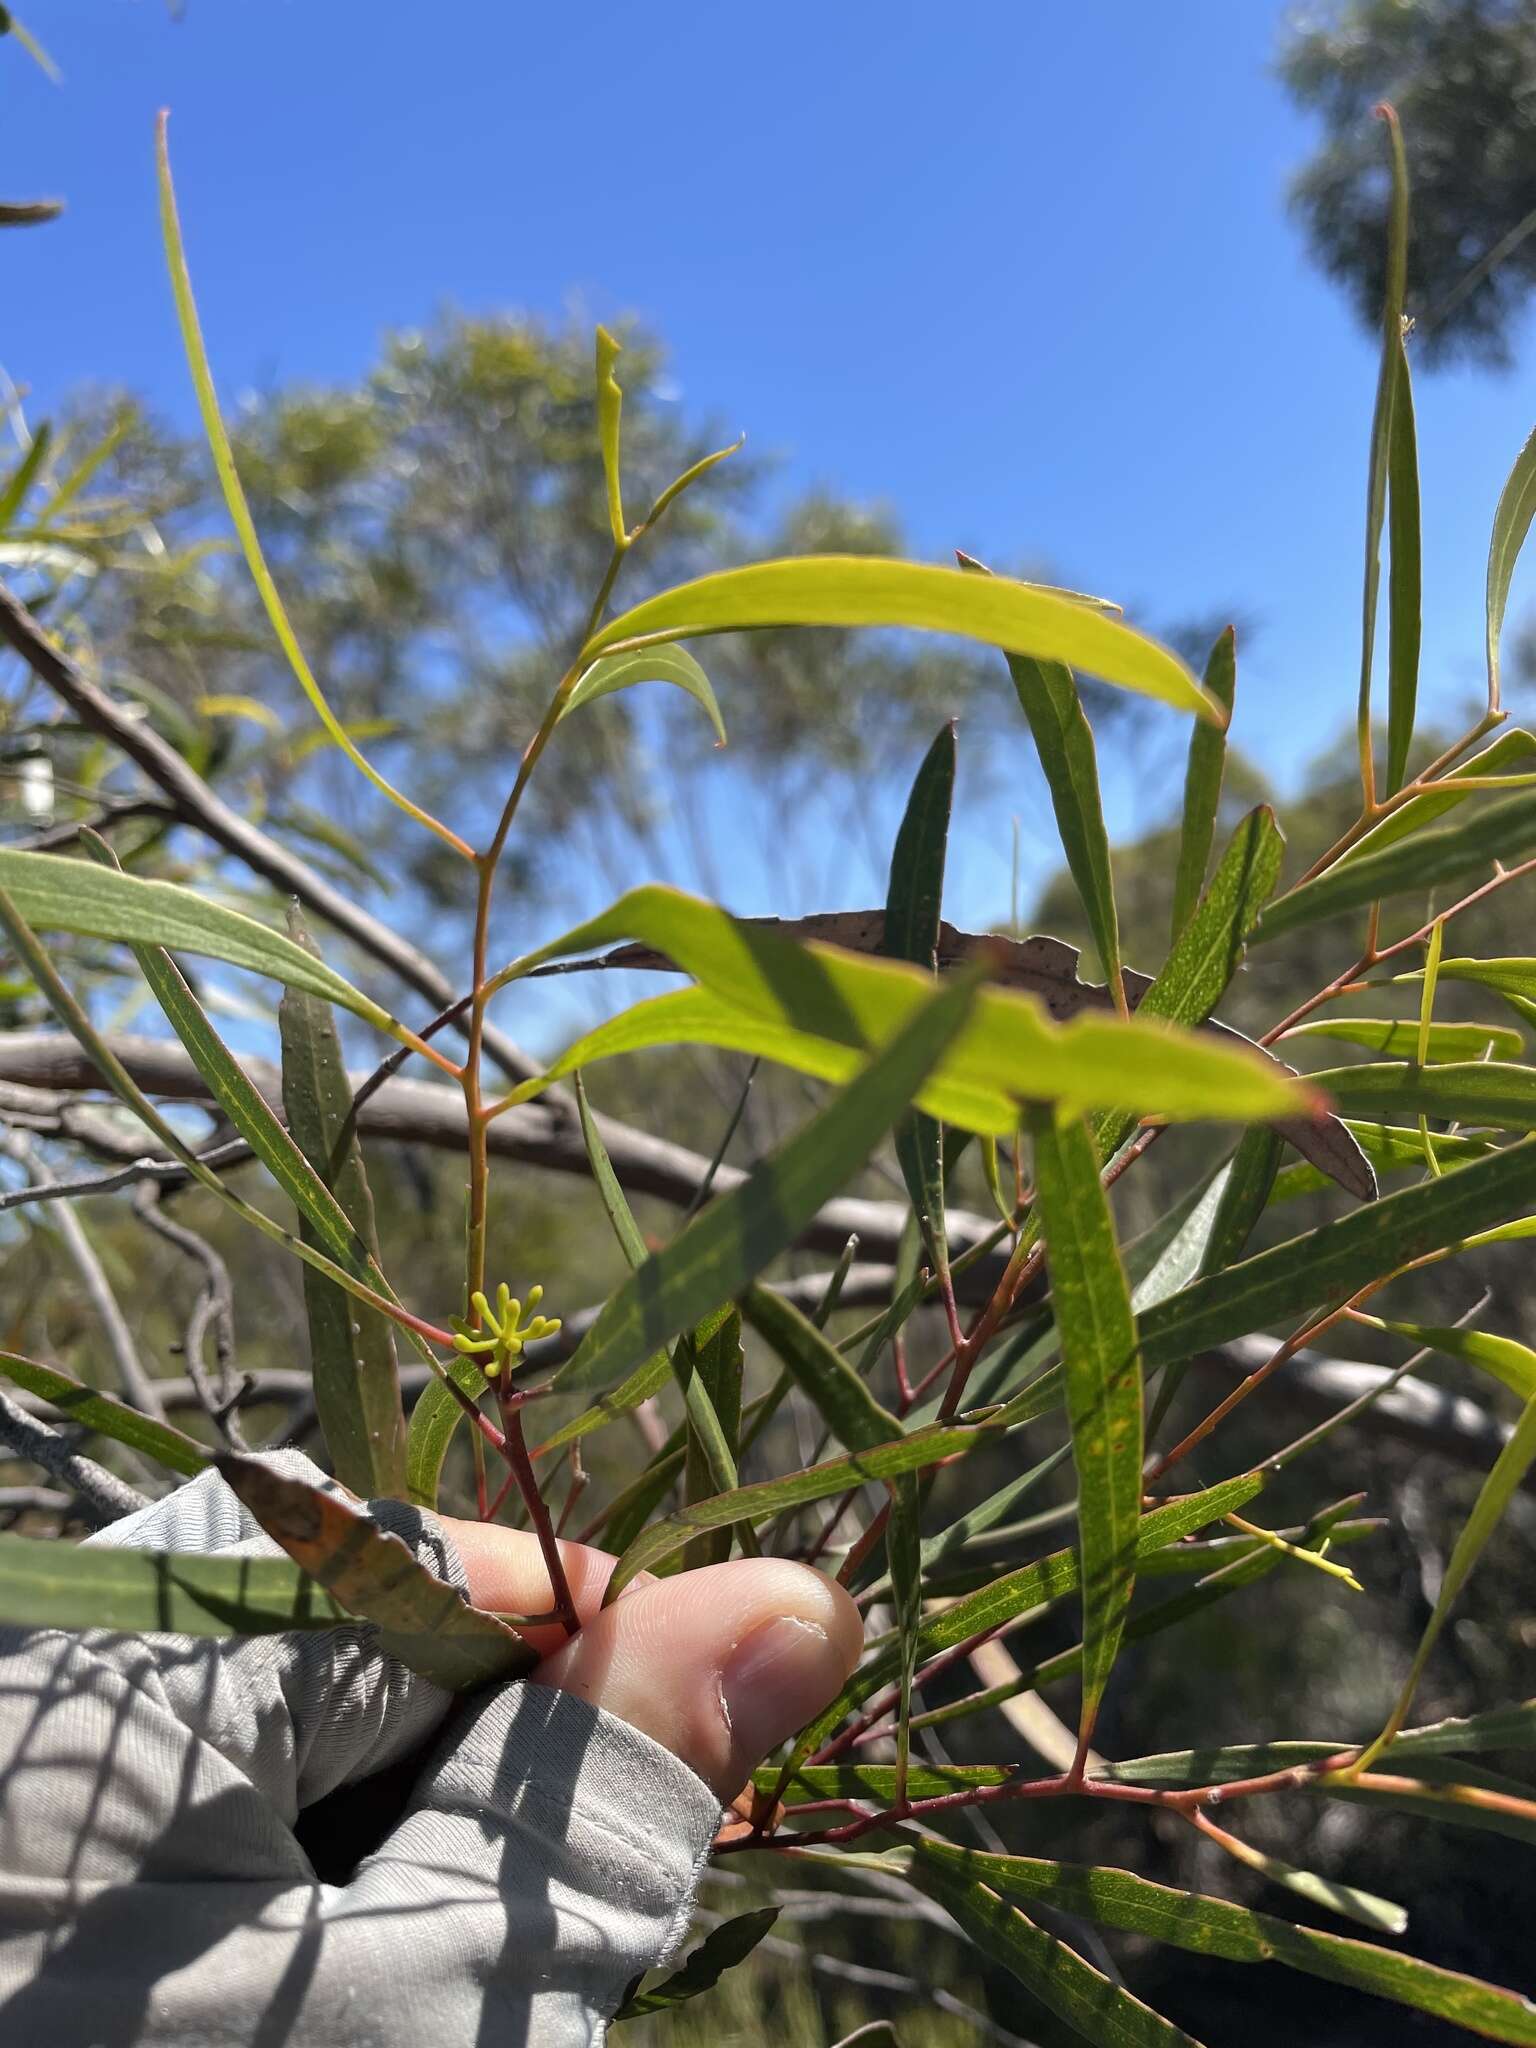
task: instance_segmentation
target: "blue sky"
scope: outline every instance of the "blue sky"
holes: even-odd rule
[[[1066,581],[1121,599],[1146,621],[1240,607],[1262,626],[1241,672],[1236,738],[1282,783],[1344,726],[1356,686],[1364,460],[1375,360],[1337,293],[1310,269],[1284,207],[1285,182],[1313,137],[1269,73],[1281,9],[1233,0],[970,0],[966,6],[801,0],[754,9],[695,0],[557,7],[469,0],[430,10],[392,0],[190,0],[179,22],[156,0],[33,0],[27,14],[66,74],[55,90],[11,49],[1,70],[0,191],[68,197],[63,224],[8,240],[0,360],[45,403],[84,377],[126,382],[191,417],[158,249],[151,153],[154,110],[170,105],[178,188],[206,328],[225,396],[277,379],[350,377],[368,362],[382,328],[425,320],[443,304],[640,315],[669,338],[683,400],[785,458],[785,477],[895,504],[925,554],[962,544],[994,559],[1046,558]],[[1439,374],[1418,387],[1426,530],[1424,693],[1446,707],[1481,684],[1481,582],[1492,506],[1534,410],[1530,375]],[[1124,824],[1132,807],[1123,763],[1113,799]]]

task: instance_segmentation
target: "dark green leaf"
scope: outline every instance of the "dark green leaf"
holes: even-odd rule
[[[1170,943],[1176,943],[1193,913],[1204,889],[1220,800],[1226,756],[1226,730],[1201,721],[1192,730],[1186,766],[1178,857],[1173,892]],[[1229,624],[1218,637],[1207,660],[1203,684],[1209,696],[1222,705],[1230,718],[1235,698],[1235,629]]]
[[[744,1361],[740,1312],[732,1306],[712,1312],[696,1330],[679,1338],[674,1357],[689,1419],[685,1463],[685,1499],[691,1503],[737,1486],[737,1448],[739,1439]],[[702,1534],[684,1552],[685,1569],[725,1561],[731,1550],[731,1530],[727,1528]]]
[[[1036,1924],[975,1875],[965,1852],[944,1853],[948,1845],[923,1845],[915,1852],[909,1875],[914,1885],[943,1906],[982,1952],[1014,1974],[1043,2005],[1078,2031],[1095,2048],[1200,2048],[1200,2044],[1092,1967],[1075,1950]],[[990,1858],[987,1865],[1005,1865],[1012,1859]]]
[[[1401,330],[1396,343],[1388,457],[1390,575],[1389,590],[1389,713],[1387,747],[1386,794],[1396,793],[1404,783],[1416,712],[1422,622],[1421,603],[1422,576],[1418,458],[1410,371]]]
[[[44,1399],[71,1422],[98,1435],[118,1441],[183,1475],[196,1476],[208,1463],[210,1453],[192,1437],[167,1424],[160,1422],[89,1386],[61,1370],[9,1351],[0,1350],[0,1375]]]
[[[1134,1583],[1143,1457],[1142,1386],[1136,1327],[1094,1146],[1081,1120],[1064,1121],[1045,1108],[1031,1113],[1038,1210],[1044,1229],[1054,1311],[1065,1371],[1067,1405],[1078,1481],[1078,1513],[1085,1643],[1080,1744],[1090,1743],[1103,1692],[1117,1654]]]
[[[1536,794],[1529,793],[1500,801],[1452,825],[1418,833],[1375,852],[1342,861],[1276,900],[1262,916],[1250,936],[1254,943],[1268,942],[1301,927],[1404,892],[1419,895],[1445,884],[1480,874],[1496,860],[1511,865],[1536,850]]]
[[[1340,1110],[1357,1117],[1419,1113],[1472,1125],[1524,1131],[1536,1130],[1536,1068],[1504,1062],[1473,1060],[1450,1062],[1421,1067],[1411,1062],[1369,1063],[1321,1071],[1310,1077],[1326,1090]]]
[[[1486,748],[1393,809],[1340,856],[1341,864],[1375,853],[1419,831],[1471,797],[1485,793],[1480,786],[1489,778],[1496,778],[1493,794],[1504,784],[1507,791],[1522,786],[1520,777],[1505,777],[1505,771],[1514,763],[1536,757],[1536,737],[1520,727],[1501,732]]]
[[[1536,2008],[1519,1995],[1369,1943],[1291,1924],[1231,1903],[1156,1884],[1126,1871],[975,1853],[937,1842],[924,1842],[913,1851],[915,1882],[925,1865],[943,1870],[947,1883],[985,1885],[1006,1899],[1021,1898],[1193,1952],[1234,1962],[1277,1962],[1307,1974],[1383,1996],[1503,2043],[1536,2044]]]
[[[1361,660],[1357,715],[1357,732],[1363,775],[1369,780],[1372,739],[1371,688],[1380,576],[1380,549],[1391,467],[1393,410],[1399,382],[1397,362],[1401,352],[1408,234],[1408,190],[1406,160],[1396,113],[1384,103],[1390,143],[1391,191],[1381,349],[1369,450]]]
[[[335,1627],[351,1618],[314,1580],[287,1558],[260,1558],[77,1545],[0,1534],[0,1620],[12,1625],[64,1629],[104,1628],[131,1633],[169,1632],[200,1637],[272,1633]]]
[[[316,1270],[305,1267],[304,1285],[316,1409],[336,1478],[360,1497],[403,1497],[406,1492],[406,1432],[392,1329],[386,1317],[354,1301]],[[286,990],[279,1008],[283,1096],[290,1137],[315,1174],[334,1195],[355,1236],[366,1270],[377,1270],[373,1200],[351,1111],[353,1097],[329,1005],[299,989]],[[315,949],[297,904],[289,910],[289,937],[306,951]],[[307,1212],[301,1211],[300,1230],[309,1242],[321,1241]]]
[[[955,729],[952,721],[942,728],[917,772],[896,839],[890,871],[882,948],[887,956],[936,972],[947,842],[956,766]],[[938,1271],[947,1272],[942,1127],[934,1118],[914,1109],[901,1118],[895,1130],[896,1153],[909,1196]]]
[[[721,1976],[744,1960],[771,1929],[781,1910],[773,1905],[727,1920],[712,1930],[698,1948],[691,1953],[680,1970],[652,1989],[630,1996],[613,2017],[617,2022],[672,2008],[714,1988]]]
[[[1536,1143],[1526,1140],[1437,1180],[1402,1190],[1219,1273],[1210,1274],[1173,1297],[1148,1309],[1140,1319],[1144,1367],[1150,1369],[1296,1316],[1302,1308],[1333,1306],[1387,1271],[1507,1219],[1536,1201]]]

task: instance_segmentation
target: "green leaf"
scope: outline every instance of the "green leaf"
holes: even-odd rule
[[[627,537],[622,501],[620,466],[620,429],[622,393],[614,374],[614,367],[622,345],[600,324],[596,330],[596,397],[600,439],[610,528],[615,549],[625,548]]]
[[[1536,510],[1536,431],[1532,432],[1523,446],[1503,487],[1493,521],[1486,581],[1486,638],[1489,706],[1491,711],[1500,708],[1500,644],[1504,616],[1514,570]]]
[[[1071,669],[1064,663],[1015,652],[1005,657],[1019,702],[1029,726],[1051,797],[1054,816],[1070,874],[1082,902],[1100,967],[1112,992],[1122,991],[1120,947],[1109,842],[1103,815],[1094,740]],[[1209,727],[1199,720],[1196,730],[1223,731],[1231,699],[1211,698],[1221,706],[1221,724]],[[962,569],[987,577],[992,572],[964,553],[959,558]]]
[[[1525,1131],[1536,1129],[1536,1068],[1502,1062],[1470,1060],[1421,1067],[1412,1062],[1369,1063],[1321,1071],[1309,1077],[1327,1090],[1338,1108],[1357,1117],[1415,1112],[1473,1125]]]
[[[1239,823],[1206,891],[1159,972],[1136,1005],[1136,1022],[1158,1019],[1185,1026],[1200,1025],[1212,1013],[1242,962],[1248,930],[1276,884],[1285,843],[1271,808],[1260,805]],[[1130,1135],[1137,1121],[1133,1107],[1122,1100],[1123,1107],[1098,1117],[1095,1134],[1101,1157],[1108,1159]]]
[[[1099,1972],[1072,1949],[1005,1900],[976,1874],[966,1853],[924,1843],[915,1852],[908,1872],[915,1887],[944,1907],[981,1952],[1016,1976],[1031,1994],[1097,2048],[1201,2048],[1199,2043]],[[1005,1865],[1012,1859],[992,1857],[987,1864]]]
[[[209,1462],[209,1452],[192,1437],[169,1425],[158,1421],[56,1368],[8,1351],[0,1350],[0,1375],[44,1399],[72,1423],[95,1434],[116,1440],[182,1474],[195,1477]]]
[[[946,852],[956,766],[955,728],[952,720],[943,727],[930,748],[914,780],[893,851],[884,924],[882,952],[936,974]],[[895,1136],[896,1153],[910,1200],[938,1272],[948,1272],[945,1208],[942,1127],[921,1111],[910,1111],[898,1123]]]
[[[1467,982],[1491,988],[1507,1000],[1526,1002],[1536,1001],[1536,958],[1514,956],[1484,959],[1464,958],[1441,959],[1437,968],[1437,979]],[[1396,983],[1422,983],[1425,970],[1416,970],[1393,978]]]
[[[1484,1483],[1447,1564],[1434,1607],[1401,1692],[1381,1737],[1367,1750],[1357,1768],[1365,1768],[1403,1725],[1422,1674],[1454,1603],[1536,1457],[1536,1399],[1531,1398]]]
[[[388,1319],[354,1301],[313,1268],[305,1267],[304,1286],[316,1409],[336,1478],[360,1497],[404,1497],[406,1490],[406,1434],[393,1336]],[[291,1144],[334,1195],[362,1250],[366,1270],[377,1271],[374,1206],[352,1113],[352,1093],[331,1011],[322,1001],[299,990],[288,990],[279,1005],[283,1096]],[[307,950],[314,950],[296,903],[289,911],[290,936]],[[315,1226],[301,1210],[301,1234],[316,1242]]]
[[[1386,794],[1396,793],[1405,780],[1416,712],[1422,621],[1422,577],[1418,457],[1410,372],[1401,327],[1396,342],[1388,456],[1390,576],[1389,589],[1389,712],[1387,746]]]
[[[688,1417],[685,1462],[685,1500],[692,1502],[736,1487],[744,1360],[740,1312],[733,1306],[714,1311],[693,1331],[680,1338],[673,1354]],[[730,1528],[701,1535],[684,1552],[684,1568],[690,1569],[727,1560],[731,1550]]]
[[[1422,1170],[1424,1163],[1422,1137],[1417,1129],[1356,1120],[1349,1120],[1346,1127],[1382,1175],[1410,1170]],[[1276,1203],[1323,1190],[1330,1185],[1326,1177],[1310,1164],[1299,1163],[1286,1167],[1276,1177],[1272,1198]],[[1443,1171],[1473,1158],[1484,1157],[1495,1148],[1492,1139],[1437,1133],[1434,1140],[1436,1154]]]
[[[429,1383],[414,1406],[407,1433],[406,1464],[407,1498],[416,1505],[436,1508],[443,1466],[451,1443],[465,1412],[441,1376]],[[474,1402],[484,1397],[488,1381],[474,1360],[452,1353],[441,1364],[441,1372]]]
[[[961,980],[930,998],[838,1098],[736,1187],[707,1207],[612,1296],[553,1384],[563,1392],[593,1391],[625,1376],[664,1343],[734,1296],[795,1239],[807,1221],[869,1156],[966,1020],[976,994],[974,981]]]
[[[677,1972],[650,1990],[631,1995],[613,2016],[617,2022],[672,2008],[714,1988],[726,1971],[744,1961],[772,1927],[781,1909],[772,1905],[729,1919],[713,1929]]]
[[[1372,777],[1371,687],[1380,575],[1380,550],[1393,452],[1393,409],[1399,386],[1398,360],[1401,353],[1408,236],[1408,186],[1406,160],[1397,115],[1386,102],[1380,107],[1389,129],[1391,192],[1386,259],[1386,285],[1382,317],[1382,341],[1369,450],[1361,660],[1357,716],[1357,735],[1363,775],[1368,796]]]
[[[1093,1143],[1084,1124],[1037,1109],[1031,1116],[1038,1210],[1044,1228],[1052,1298],[1065,1371],[1067,1404],[1079,1490],[1078,1515],[1084,1619],[1083,1687],[1080,1752],[1086,1751],[1118,1649],[1134,1584],[1143,1456],[1142,1384],[1135,1322]]]
[[[1487,793],[1491,781],[1493,795],[1529,785],[1530,778],[1504,773],[1512,763],[1536,757],[1536,737],[1520,727],[1502,732],[1487,748],[1393,809],[1340,856],[1340,865],[1377,852],[1417,832],[1472,796]]]
[[[525,1641],[496,1617],[470,1606],[458,1590],[419,1563],[405,1544],[336,1497],[302,1481],[280,1475],[258,1459],[225,1452],[215,1458],[222,1477],[261,1526],[294,1560],[350,1611],[379,1625],[381,1648],[452,1691],[524,1675],[539,1661]]]
[[[1245,1133],[1230,1164],[1200,1264],[1201,1274],[1216,1273],[1239,1261],[1251,1235],[1270,1198],[1277,1175],[1281,1149],[1278,1134],[1267,1128],[1255,1128]],[[1321,1186],[1329,1183],[1318,1168],[1307,1166],[1302,1170],[1315,1173]]]
[[[941,1869],[952,1886],[971,1880],[1007,1899],[1040,1900],[1063,1912],[1198,1954],[1239,1963],[1277,1962],[1308,1975],[1366,1991],[1441,2018],[1498,2042],[1536,2044],[1536,2008],[1519,1995],[1374,1944],[1298,1926],[1229,1902],[1159,1885],[1127,1871],[973,1852],[927,1840],[912,1851],[914,1881],[925,1866]]]
[[[1172,902],[1170,942],[1175,944],[1191,918],[1204,888],[1220,801],[1226,754],[1226,730],[1202,722],[1192,729],[1186,767],[1179,846]],[[1222,706],[1230,719],[1235,697],[1235,629],[1229,624],[1218,637],[1207,660],[1204,683],[1207,694]]]
[[[24,453],[0,490],[0,533],[7,531],[13,524],[47,456],[52,438],[52,428],[45,422],[38,429]]]
[[[438,836],[466,858],[473,858],[467,845],[416,806],[371,766],[334,714],[308,664],[264,556],[222,416],[201,329],[180,228],[168,153],[168,114],[162,111],[157,125],[157,163],[162,233],[179,328],[204,432],[224,500],[250,574],[275,635],[295,677],[332,740],[362,774],[394,805]]]
[[[1417,1060],[1420,1025],[1407,1020],[1341,1016],[1307,1022],[1286,1033],[1286,1043],[1299,1038],[1319,1037],[1357,1044],[1391,1059]],[[1428,1059],[1435,1063],[1476,1060],[1490,1052],[1499,1059],[1517,1059],[1523,1048],[1523,1036],[1512,1028],[1472,1023],[1432,1023],[1428,1035]]]
[[[349,1621],[346,1612],[291,1560],[77,1545],[0,1534],[0,1619],[9,1625],[72,1630],[102,1628],[129,1633],[171,1632],[200,1638],[334,1628]]]
[[[344,1008],[392,1035],[398,1028],[385,1010],[290,940],[253,919],[176,884],[140,878],[57,855],[0,848],[0,886],[34,930],[61,932],[215,958],[298,987]]]
[[[666,682],[685,690],[702,708],[714,729],[719,746],[726,745],[726,730],[713,687],[701,665],[682,648],[662,647],[601,657],[581,675],[561,709],[557,723],[591,702],[645,682]]]
[[[1467,1328],[1433,1326],[1369,1317],[1370,1323],[1410,1340],[1416,1348],[1431,1347],[1489,1373],[1526,1402],[1536,1398],[1536,1352],[1516,1340],[1493,1333]]]
[[[1222,711],[1206,697],[1185,665],[1165,648],[1074,597],[1002,577],[976,577],[954,569],[876,557],[831,555],[775,560],[713,573],[658,594],[609,622],[587,643],[588,657],[650,639],[667,641],[767,626],[900,627],[956,634],[1016,653],[1072,664],[1102,679],[1221,723]]]
[[[1080,1586],[1078,1552],[1066,1548],[1008,1572],[925,1620],[918,1633],[917,1656],[922,1663],[978,1634],[995,1629],[1028,1610],[1072,1595]],[[1149,1557],[1244,1506],[1264,1485],[1263,1474],[1249,1472],[1199,1493],[1177,1497],[1143,1516],[1137,1528],[1137,1558],[1143,1565]],[[787,1767],[796,1768],[837,1729],[841,1721],[899,1674],[899,1652],[891,1646],[876,1651],[798,1739]],[[948,1431],[911,1431],[901,1448],[934,1444]],[[872,1454],[864,1454],[865,1463],[874,1463]],[[623,1559],[614,1576],[627,1567]]]
[[[1437,1180],[1404,1189],[1194,1284],[1144,1312],[1139,1321],[1146,1371],[1295,1316],[1303,1308],[1335,1306],[1372,1280],[1427,1253],[1440,1251],[1536,1201],[1536,1143],[1526,1140]]]
[[[1420,833],[1374,852],[1343,861],[1279,898],[1263,914],[1250,936],[1253,943],[1267,942],[1292,931],[1379,900],[1404,893],[1424,894],[1428,890],[1478,874],[1497,860],[1511,865],[1536,849],[1536,792],[1500,801],[1458,823]]]
[[[802,945],[679,892],[654,886],[632,891],[596,918],[514,963],[494,979],[498,988],[543,964],[631,936],[661,951],[705,988],[644,1002],[579,1041],[546,1071],[511,1092],[508,1105],[532,1098],[558,1078],[604,1054],[670,1041],[716,1043],[769,1056],[828,1078],[844,1078],[853,1065],[846,1054],[884,1045],[931,994],[931,980],[915,969],[825,945]],[[1157,1023],[1090,1013],[1056,1026],[1029,997],[990,986],[979,993],[971,1020],[931,1084],[917,1091],[921,1105],[946,1122],[977,1131],[1011,1132],[1016,1123],[1015,1095],[1095,1107],[1109,1098],[1177,1119],[1210,1115],[1255,1118],[1306,1112],[1308,1100],[1283,1068],[1242,1046],[1182,1036]]]

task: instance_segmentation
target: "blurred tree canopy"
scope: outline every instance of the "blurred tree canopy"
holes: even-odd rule
[[[1288,27],[1278,61],[1279,74],[1295,100],[1324,120],[1322,145],[1292,183],[1292,201],[1316,261],[1345,288],[1364,325],[1377,326],[1383,299],[1388,174],[1385,147],[1369,112],[1383,98],[1394,103],[1402,119],[1412,194],[1412,232],[1408,257],[1408,311],[1416,320],[1416,356],[1429,363],[1465,359],[1506,368],[1511,361],[1511,330],[1536,282],[1536,13],[1527,0],[1340,0],[1324,9],[1300,12]]]

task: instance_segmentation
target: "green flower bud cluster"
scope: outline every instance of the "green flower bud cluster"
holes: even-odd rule
[[[528,1323],[522,1323],[523,1305],[503,1282],[498,1288],[494,1311],[484,1292],[476,1292],[470,1299],[480,1322],[478,1328],[457,1317],[450,1319],[454,1330],[454,1347],[461,1355],[479,1359],[487,1378],[497,1378],[508,1364],[516,1362],[528,1344],[559,1332],[562,1320],[531,1313]],[[527,1303],[528,1311],[535,1311],[543,1297],[542,1285],[531,1288]]]

